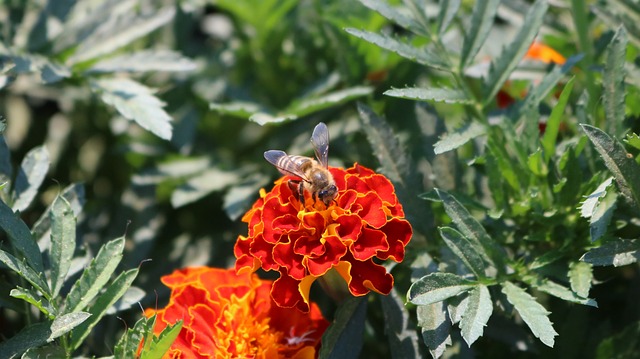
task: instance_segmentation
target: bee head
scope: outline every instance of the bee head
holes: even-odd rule
[[[327,206],[331,205],[330,204],[332,200],[333,201],[337,194],[337,188],[335,185],[331,185],[326,187],[319,191],[318,192],[318,198]]]

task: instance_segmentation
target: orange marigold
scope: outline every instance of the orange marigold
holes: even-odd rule
[[[537,42],[533,42],[525,55],[525,58],[537,60],[547,63],[554,63],[562,65],[566,62],[566,58],[552,48],[540,42],[535,41]]]
[[[372,291],[388,295],[394,283],[392,275],[376,261],[390,259],[399,262],[403,260],[406,246],[412,235],[412,229],[404,214],[392,184],[386,177],[360,165],[356,164],[347,170],[329,167],[338,188],[338,196],[327,208],[321,201],[316,201],[305,192],[305,204],[301,204],[295,191],[287,182],[293,178],[286,176],[276,181],[273,189],[267,193],[261,189],[261,196],[241,220],[248,223],[248,236],[239,236],[235,245],[236,268],[239,273],[252,272],[259,269],[279,271],[280,276],[274,283],[271,294],[276,304],[282,307],[295,307],[303,311],[309,311],[309,290],[313,282],[333,269],[345,280],[351,295],[362,296]]]
[[[318,307],[312,303],[310,313],[304,313],[294,310],[288,310],[275,305],[269,295],[273,281],[262,280],[254,274],[236,274],[234,270],[204,267],[195,267],[178,270],[161,278],[162,282],[171,289],[170,301],[165,308],[158,310],[146,310],[145,316],[157,315],[154,333],[158,334],[168,325],[182,319],[183,326],[177,338],[163,358],[284,358],[309,359],[314,358],[322,336],[329,323],[323,317]]]

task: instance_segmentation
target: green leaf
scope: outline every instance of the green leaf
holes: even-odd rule
[[[449,134],[445,135],[445,137],[439,140],[434,146],[434,150],[435,154],[441,154],[456,149],[465,144],[469,141],[481,135],[485,134],[485,127],[479,123],[474,121],[469,123]]]
[[[512,304],[518,312],[526,324],[528,325],[535,337],[539,338],[546,346],[553,347],[554,343],[554,337],[558,335],[548,317],[550,313],[529,294],[525,291],[512,283],[507,281],[502,284],[502,292],[506,295],[508,302]]]
[[[634,133],[629,133],[631,134],[627,134],[625,140],[624,138],[624,142],[637,149],[640,149],[640,137],[638,134]]]
[[[91,314],[91,318],[87,321],[83,323],[72,333],[70,345],[75,349],[79,348],[83,341],[98,322],[105,315],[107,311],[118,299],[122,297],[138,274],[139,269],[135,268],[136,269],[131,269],[120,274],[97,299],[95,303],[91,307],[88,312]]]
[[[23,211],[28,208],[37,194],[38,190],[42,183],[48,171],[50,162],[48,152],[45,147],[41,146],[29,151],[22,161],[21,168],[17,174],[14,186],[14,192],[13,197],[14,201],[12,207],[13,211]]]
[[[640,241],[637,239],[619,239],[603,244],[602,246],[592,249],[583,255],[580,260],[591,264],[595,266],[608,266],[612,265],[616,267],[635,263],[640,259]]]
[[[358,103],[358,109],[363,129],[372,147],[374,153],[382,166],[382,171],[393,183],[405,185],[404,180],[408,175],[409,162],[406,153],[402,149],[398,140],[385,120],[373,112],[373,110],[364,104]]]
[[[451,72],[452,70],[445,60],[435,53],[425,48],[417,48],[410,44],[402,42],[384,34],[377,34],[372,32],[350,28],[346,28],[345,31],[350,34],[385,49],[393,52],[403,57],[420,64],[439,70]]]
[[[4,231],[9,239],[13,249],[17,251],[19,255],[25,259],[31,268],[40,273],[44,272],[41,253],[37,244],[34,240],[26,224],[22,221],[18,215],[11,210],[4,202],[0,201],[0,226]]]
[[[157,337],[154,335],[150,342],[151,343],[149,347],[145,346],[145,350],[142,351],[140,355],[140,359],[149,359],[162,358],[169,349],[179,334],[182,328],[183,320],[178,320],[174,325],[167,325]]]
[[[531,173],[539,177],[546,177],[548,174],[548,167],[542,157],[544,153],[539,149],[538,149],[528,157],[528,167]]]
[[[450,227],[439,227],[440,234],[447,245],[457,257],[461,259],[467,268],[478,278],[485,278],[485,265],[483,260],[476,247],[474,247],[474,243],[459,232]]]
[[[12,180],[13,172],[13,167],[11,163],[11,155],[10,151],[2,134],[6,125],[4,118],[0,118],[0,184],[4,184]],[[6,193],[8,187],[2,188],[2,192]],[[1,199],[6,197],[0,197]]]
[[[402,300],[395,290],[392,290],[390,294],[386,296],[380,296],[380,299],[385,326],[385,332],[389,341],[390,349],[392,358],[397,359],[403,359],[420,358],[420,354],[418,346],[418,338],[415,329],[415,325],[412,321],[408,311]]]
[[[429,349],[431,356],[435,359],[439,358],[444,354],[446,347],[452,345],[452,342],[450,334],[451,324],[447,317],[444,302],[417,306],[416,313],[418,321],[418,325],[421,329],[423,340]]]
[[[444,35],[451,22],[455,16],[459,9],[462,0],[441,0],[439,13],[436,21],[437,21],[438,36],[441,37]]]
[[[144,317],[138,320],[133,327],[126,330],[114,347],[114,359],[126,359],[136,357],[138,349],[143,338],[145,338],[145,332],[152,336],[152,331],[155,324],[156,315],[154,315],[149,318]]]
[[[518,64],[530,46],[538,31],[548,7],[547,0],[536,0],[534,4],[532,5],[523,22],[523,26],[514,39],[502,52],[496,61],[491,63],[488,75],[485,80],[483,93],[487,95],[484,100],[485,105],[491,102],[497,93],[504,84]]]
[[[547,293],[563,300],[584,305],[595,307],[597,308],[597,303],[595,300],[584,297],[578,295],[568,288],[550,280],[546,279],[541,279],[537,277],[533,278],[525,278],[525,281],[537,289],[543,292]]]
[[[76,242],[76,219],[69,203],[62,196],[57,196],[52,205],[51,218],[51,243],[50,251],[51,272],[50,277],[53,297],[57,296],[65,281],[74,253]]]
[[[401,88],[399,89],[393,89],[385,91],[383,94],[388,96],[414,100],[427,101],[431,101],[449,103],[469,104],[473,103],[473,100],[468,98],[464,91],[446,88]]]
[[[186,72],[195,70],[197,66],[195,62],[177,52],[169,50],[144,50],[137,52],[124,54],[100,60],[87,70],[87,73],[138,72],[147,72],[151,71],[168,72]]]
[[[13,358],[20,355],[29,349],[38,347],[47,343],[51,332],[50,328],[51,324],[46,322],[41,322],[30,325],[21,330],[18,334],[0,343],[0,353],[2,353],[3,358]]]
[[[43,278],[45,273],[36,271],[26,264],[10,254],[0,249],[0,262],[4,263],[7,267],[26,280],[37,290],[41,292],[47,299],[51,299],[52,297],[46,282]]]
[[[638,208],[640,208],[640,166],[634,161],[633,156],[629,156],[621,143],[604,132],[597,128],[586,124],[581,124],[581,126],[603,159],[607,167],[612,173],[618,185],[620,192]]]
[[[571,288],[575,293],[584,298],[588,297],[589,292],[592,284],[593,278],[593,269],[591,264],[584,262],[572,262],[569,267],[569,270],[568,274],[570,282]]]
[[[114,107],[123,117],[134,121],[142,127],[150,131],[162,139],[169,140],[172,135],[171,116],[163,110],[164,103],[153,95],[155,91],[133,80],[125,78],[104,78],[91,81],[91,86],[93,90],[100,94],[102,101]]]
[[[598,359],[613,359],[636,358],[638,357],[638,349],[640,346],[640,321],[637,321],[629,325],[620,331],[617,330],[615,334],[604,339],[600,342],[597,348],[595,358]]]
[[[336,91],[320,96],[302,99],[294,102],[294,103],[282,112],[293,115],[297,117],[302,117],[315,112],[349,102],[357,98],[369,95],[373,92],[373,88],[366,86],[357,86]],[[264,123],[259,123],[260,125],[264,125]]]
[[[107,282],[122,259],[122,254],[126,238],[122,237],[106,243],[101,248],[96,256],[84,271],[79,279],[72,287],[66,299],[66,303],[64,313],[69,313],[83,310],[94,298]]]
[[[74,215],[77,218],[80,214],[85,201],[85,197],[84,186],[80,183],[75,183],[66,187],[59,196],[63,197],[70,205]],[[51,213],[53,209],[53,202],[47,208],[33,226],[31,231],[37,242],[40,242],[43,238],[48,233],[51,228]]]
[[[446,302],[447,304],[447,311],[449,315],[452,325],[460,322],[465,314],[469,301],[469,295],[470,291],[457,296],[449,298]]]
[[[478,338],[482,336],[484,329],[493,311],[493,305],[489,291],[487,287],[483,285],[479,285],[469,292],[467,305],[460,323],[461,334],[468,346],[471,346]]]
[[[124,46],[164,25],[173,19],[175,12],[175,7],[165,7],[139,16],[136,11],[132,11],[105,22],[97,28],[98,29],[79,43],[75,51],[73,56],[69,58],[68,63],[75,64],[89,60],[103,55],[111,53]]]
[[[194,202],[208,195],[213,192],[222,190],[236,183],[241,179],[237,172],[225,171],[212,167],[193,177],[183,184],[177,187],[173,192],[171,196],[171,203],[174,208],[178,208]]]
[[[137,305],[142,301],[146,294],[145,291],[138,287],[130,286],[116,303],[109,307],[106,312],[106,315],[112,315],[126,310]]]
[[[23,359],[32,359],[55,358],[63,358],[67,357],[67,353],[65,352],[64,348],[55,344],[52,344],[40,347],[28,349],[20,358]]]
[[[359,0],[362,4],[398,25],[417,34],[426,35],[427,33],[427,29],[425,29],[411,17],[391,6],[386,2],[382,0]]]
[[[319,359],[338,358],[354,358],[358,357],[363,345],[363,335],[366,316],[367,302],[364,297],[352,297],[342,302],[336,312],[334,321],[330,327],[324,333],[322,339],[322,346],[319,353]]]
[[[457,226],[460,231],[469,241],[478,254],[485,262],[489,266],[495,267],[493,257],[488,253],[498,254],[497,250],[495,249],[496,245],[484,228],[469,212],[458,200],[448,193],[442,190],[436,188],[435,190],[438,196],[442,201],[447,214]]]
[[[254,114],[262,112],[267,112],[267,110],[260,105],[256,103],[250,102],[241,102],[233,102],[221,104],[219,103],[210,103],[208,107],[212,110],[217,111],[223,114],[241,118],[248,119]]]
[[[55,318],[51,325],[51,333],[48,341],[52,341],[52,340],[61,336],[69,332],[80,325],[88,319],[91,315],[90,313],[82,312],[75,312],[73,313],[69,313]]]
[[[599,201],[590,219],[590,229],[591,241],[593,242],[599,239],[605,235],[607,228],[613,217],[613,213],[616,207],[618,195],[616,191],[612,189],[606,193],[604,197]]]
[[[593,214],[596,209],[597,205],[601,198],[604,198],[608,190],[607,188],[612,184],[613,177],[609,177],[596,188],[592,193],[588,195],[582,203],[580,208],[581,212],[581,216],[585,218],[590,218]]]
[[[464,37],[463,47],[461,52],[459,69],[464,69],[471,63],[486,40],[493,24],[496,13],[500,3],[500,0],[478,0],[475,3],[471,19],[471,23]]]
[[[560,96],[547,121],[545,131],[541,141],[542,147],[544,151],[544,155],[545,163],[548,163],[555,151],[557,137],[560,125],[567,102],[573,88],[575,77],[572,77],[564,87]]]
[[[626,95],[624,77],[625,79],[625,65],[627,42],[626,32],[624,27],[620,25],[610,42],[605,53],[606,59],[604,66],[604,73],[602,77],[603,85],[603,100],[604,110],[607,126],[607,131],[616,135],[622,135],[623,125],[625,117],[625,97]]]
[[[477,283],[466,279],[452,273],[436,272],[428,275],[414,282],[409,289],[407,296],[408,301],[417,305],[425,305],[439,302],[467,291],[478,285]]]
[[[51,304],[47,299],[41,297],[37,291],[33,289],[28,289],[20,287],[11,290],[9,296],[16,298],[21,299],[33,305],[50,319],[54,318],[57,311]]]

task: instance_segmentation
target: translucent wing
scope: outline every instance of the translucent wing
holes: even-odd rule
[[[328,167],[328,161],[329,139],[329,132],[327,126],[321,121],[314,129],[313,134],[312,132],[311,142],[314,148],[315,153],[316,157],[321,164],[326,168]]]
[[[264,153],[264,158],[278,169],[282,174],[287,175],[291,175],[297,177],[299,177],[303,180],[309,182],[308,178],[300,168],[303,163],[311,160],[310,158],[301,156],[293,156],[287,155],[284,151],[278,150],[269,150]]]

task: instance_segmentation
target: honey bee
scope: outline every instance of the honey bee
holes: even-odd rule
[[[327,126],[321,122],[314,129],[311,139],[317,161],[310,157],[295,155],[289,155],[280,150],[267,150],[264,154],[265,159],[277,168],[283,175],[291,175],[300,179],[298,180],[291,180],[289,185],[296,185],[300,202],[304,204],[304,190],[310,192],[315,203],[316,198],[320,200],[327,206],[335,199],[338,190],[332,175],[328,169],[329,132]]]

